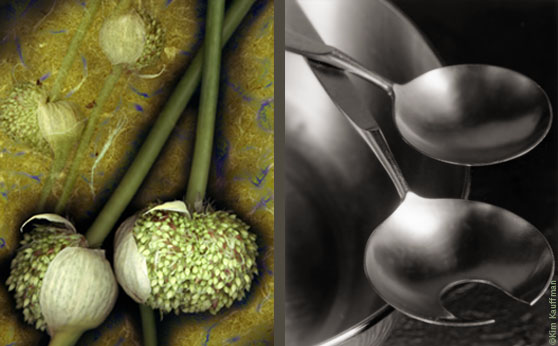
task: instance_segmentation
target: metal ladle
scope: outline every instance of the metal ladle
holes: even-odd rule
[[[368,240],[365,252],[365,270],[368,278],[380,296],[394,307],[419,320],[446,325],[478,325],[492,323],[494,320],[478,321],[461,320],[445,309],[439,299],[446,291],[458,284],[466,282],[477,282],[489,284],[500,289],[513,298],[521,302],[532,305],[543,295],[551,280],[554,270],[554,257],[550,246],[544,236],[531,224],[517,215],[500,207],[481,202],[459,199],[435,199],[423,198],[411,192],[396,163],[385,139],[379,130],[366,135],[370,145],[382,162],[390,165],[388,172],[402,200],[398,208],[374,230]]]
[[[494,320],[473,321],[458,318],[444,308],[439,298],[451,287],[466,282],[479,282],[495,286],[516,300],[532,305],[543,295],[549,284],[554,271],[554,259],[551,247],[544,236],[532,225],[520,217],[502,208],[485,203],[461,199],[441,198],[434,199],[421,197],[411,191],[397,163],[381,130],[356,93],[354,86],[342,70],[310,61],[309,65],[336,105],[350,121],[375,154],[393,182],[401,199],[401,203],[395,211],[371,233],[365,251],[365,272],[372,285],[381,298],[398,310],[414,318],[435,324],[461,326],[481,325],[494,322]]]
[[[393,112],[396,125],[404,140],[425,155],[438,160],[455,164],[471,166],[487,165],[507,161],[525,154],[537,145],[548,133],[552,120],[551,106],[548,97],[542,88],[526,76],[505,68],[487,65],[456,65],[434,69],[404,84],[396,84],[367,69],[351,57],[336,49],[286,28],[286,49],[313,60],[328,64],[352,73],[379,86],[392,97],[394,108]]]

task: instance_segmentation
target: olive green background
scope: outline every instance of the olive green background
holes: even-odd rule
[[[262,0],[256,3],[225,49],[223,60],[221,92],[209,193],[212,203],[221,208],[233,210],[247,222],[258,236],[259,254],[259,273],[247,298],[216,315],[166,315],[159,323],[160,345],[250,345],[273,344],[274,294],[274,58],[274,1]],[[140,72],[127,72],[119,81],[102,115],[65,215],[76,224],[78,230],[85,231],[128,167],[171,89],[201,45],[206,1],[186,0],[151,0],[141,2],[143,7],[159,19],[166,31],[165,47],[160,62]],[[78,0],[37,1],[13,0],[0,7],[0,53],[0,97],[5,97],[16,82],[40,80],[46,88],[50,87],[71,38],[84,12],[84,3]],[[51,159],[0,136],[0,322],[0,345],[33,345],[47,343],[48,337],[25,324],[4,284],[20,237],[18,227],[27,218],[32,215],[45,177],[51,164]],[[147,179],[124,215],[128,215],[150,203],[182,198],[187,181],[194,135],[197,98],[196,93]],[[68,98],[77,103],[86,116],[111,66],[100,51],[97,41],[98,29],[115,5],[114,0],[104,0],[79,52],[81,57],[73,65],[63,93],[68,92],[86,76],[83,86]],[[116,308],[100,327],[85,334],[78,345],[141,345],[141,333],[137,307],[121,289]],[[48,204],[52,207],[61,191],[60,179]],[[112,234],[105,243],[108,258],[112,260]],[[156,79],[142,76],[161,73]]]

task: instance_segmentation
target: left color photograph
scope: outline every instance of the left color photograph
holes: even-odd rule
[[[12,346],[131,345],[274,345],[274,0],[9,0],[0,7],[0,345]]]

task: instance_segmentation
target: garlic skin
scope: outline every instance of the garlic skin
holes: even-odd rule
[[[164,31],[158,21],[144,11],[138,11],[132,10],[131,12],[109,18],[103,24],[99,33],[99,44],[102,50],[109,60],[113,65],[122,64],[127,64],[129,69],[139,70],[153,64],[160,56],[163,48],[164,36]]]
[[[175,201],[160,205],[143,213],[132,216],[119,227],[116,234],[114,266],[118,282],[135,301],[145,304],[164,313],[174,312],[195,313],[208,311],[214,315],[223,308],[231,306],[234,301],[242,299],[250,288],[253,277],[257,274],[256,257],[257,253],[256,236],[248,231],[249,226],[230,213],[208,209],[202,212],[190,212],[182,201]]]
[[[63,149],[75,141],[80,135],[83,128],[83,124],[80,120],[79,111],[76,105],[71,102],[63,100],[63,101],[44,103],[40,103],[37,110],[37,119],[42,136],[49,144],[52,150],[56,154],[59,150]]]
[[[47,330],[52,337],[60,331],[66,332],[70,331],[79,332],[98,326],[108,315],[114,306],[118,292],[116,282],[109,263],[105,258],[104,251],[88,249],[84,236],[76,232],[74,226],[63,217],[53,214],[40,214],[32,217],[22,225],[21,230],[32,228],[25,232],[18,251],[11,263],[10,275],[6,283],[10,291],[15,291],[16,308],[22,308],[25,321],[33,325],[40,330]]]
[[[138,60],[141,55],[145,45],[146,33],[146,28],[140,16],[134,10],[134,12],[107,19],[103,24],[99,33],[99,43],[104,53],[113,65],[122,64],[133,64]]]
[[[97,327],[106,319],[114,306],[118,293],[117,284],[110,265],[106,259],[104,251],[77,247],[66,247],[51,261],[43,279],[39,303],[50,335],[55,335],[58,331],[72,329],[83,331]]]
[[[114,264],[115,274],[120,284],[128,295],[133,298],[136,302],[144,303],[151,294],[151,290],[150,281],[148,275],[146,260],[144,256],[139,253],[133,234],[133,226],[138,216],[131,216],[122,223],[115,236],[115,243]]]

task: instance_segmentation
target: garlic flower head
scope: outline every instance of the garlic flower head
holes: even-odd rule
[[[46,102],[47,95],[41,86],[33,83],[25,82],[17,85],[12,89],[7,98],[0,101],[0,127],[1,131],[14,141],[25,145],[43,153],[50,153],[49,149],[49,145],[43,136],[37,120],[37,110],[39,105]]]
[[[163,48],[164,40],[164,31],[160,23],[145,11],[138,11],[132,10],[127,13],[111,17],[104,22],[99,33],[99,43],[102,50],[109,60],[113,65],[122,64],[127,64],[129,69],[138,70],[151,65],[160,57]]]
[[[9,290],[15,292],[16,308],[23,309],[24,320],[40,330],[47,330],[52,337],[59,331],[84,331],[98,326],[104,321],[114,306],[118,291],[115,278],[102,250],[87,249],[87,240],[78,233],[70,222],[62,217],[54,214],[39,214],[26,221],[21,228],[31,227],[30,231],[24,233],[20,248],[11,263],[10,275],[6,283]]]
[[[41,85],[25,82],[15,86],[6,99],[0,101],[0,129],[11,139],[44,154],[56,154],[62,146],[66,146],[78,137],[81,132],[82,126],[79,112],[76,105],[68,101],[48,102],[47,95]]]
[[[250,288],[253,277],[257,274],[256,256],[257,252],[256,235],[248,231],[249,226],[232,214],[224,211],[215,211],[208,208],[202,212],[190,212],[181,200],[163,204],[131,217],[120,226],[116,234],[114,264],[117,280],[127,293],[137,302],[142,303],[166,313],[173,312],[195,313],[207,311],[214,314],[225,307],[230,307],[234,301],[242,299]]]

